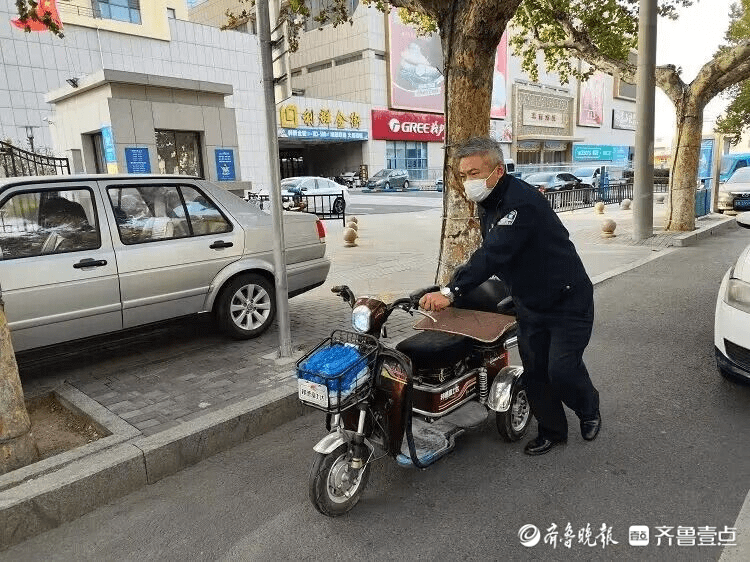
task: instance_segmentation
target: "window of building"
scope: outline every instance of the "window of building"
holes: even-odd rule
[[[203,178],[200,137],[200,132],[181,131],[155,130],[158,164],[160,173],[167,174],[193,175]]]
[[[310,10],[310,17],[308,17],[305,23],[305,30],[308,31],[319,28],[331,22],[334,3],[330,0],[310,0],[309,8]],[[349,17],[352,17],[359,3],[359,0],[347,0],[346,5]],[[315,20],[325,8],[327,10],[329,19],[324,23]]]
[[[167,15],[169,19],[176,19],[176,13],[174,8],[169,8],[168,6],[167,11]]]
[[[141,13],[139,0],[92,0],[92,5],[94,16],[104,19],[109,19],[137,24],[141,24]]]
[[[387,169],[407,169],[410,179],[414,180],[427,179],[428,167],[428,143],[415,141],[386,141],[386,165]]]
[[[634,101],[636,100],[636,92],[637,88],[636,84],[624,81],[621,77],[619,73],[615,73],[613,93],[615,98],[619,98]],[[637,66],[637,53],[631,51],[628,57],[630,63]]]

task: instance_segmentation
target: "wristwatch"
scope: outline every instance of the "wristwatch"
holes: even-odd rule
[[[439,292],[451,302],[449,303],[453,303],[455,296],[454,294],[449,287],[442,287]]]

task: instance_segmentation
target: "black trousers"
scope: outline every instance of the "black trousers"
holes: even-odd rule
[[[548,314],[519,314],[517,331],[520,355],[523,365],[527,396],[533,413],[537,419],[540,435],[555,441],[567,439],[568,426],[563,404],[569,407],[582,421],[595,418],[599,410],[599,394],[592,382],[582,357],[591,335],[594,315],[593,316],[593,298],[584,310],[566,310],[565,306]]]

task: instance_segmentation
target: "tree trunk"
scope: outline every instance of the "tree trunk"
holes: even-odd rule
[[[30,430],[31,425],[28,414],[25,408],[23,393],[3,305],[0,300],[0,475],[33,462],[38,458],[38,451]]]
[[[458,163],[450,146],[474,136],[487,136],[489,131],[493,72],[497,47],[507,23],[521,0],[478,0],[463,4],[452,3],[452,9],[439,19],[439,25],[445,65],[446,89],[445,111],[446,119],[446,154],[444,165],[443,215],[439,261],[435,282],[443,286],[449,280],[455,267],[465,262],[482,241],[475,204],[467,199],[458,174]]]
[[[692,231],[695,227],[695,204],[698,168],[700,153],[700,146],[702,138],[703,114],[704,104],[697,100],[696,96],[686,93],[682,101],[676,104],[677,133],[670,176],[667,213],[665,220],[665,229],[671,231]]]

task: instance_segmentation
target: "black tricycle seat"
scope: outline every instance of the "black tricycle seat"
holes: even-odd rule
[[[419,369],[439,369],[453,365],[471,353],[474,343],[472,339],[464,336],[434,331],[424,331],[411,336],[397,344],[396,349],[410,357],[415,367]]]

